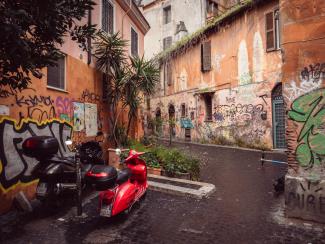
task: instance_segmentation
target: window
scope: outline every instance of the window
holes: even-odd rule
[[[280,27],[279,18],[279,10],[277,10],[270,12],[266,13],[265,18],[266,39],[266,49],[267,51],[271,51],[280,49],[280,38],[279,25]]]
[[[164,68],[164,80],[165,84],[167,84],[169,86],[173,85],[172,84],[172,71],[170,62],[166,62],[168,63],[165,63]]]
[[[171,21],[171,6],[168,6],[164,8],[163,11],[163,23],[166,24],[170,23]]]
[[[211,69],[211,41],[206,41],[201,44],[201,69],[203,72],[210,71]]]
[[[210,17],[211,15],[214,16],[218,14],[218,4],[213,1],[209,0],[207,2],[207,13]]]
[[[163,50],[165,50],[169,48],[172,44],[172,37],[170,36],[163,39]]]
[[[212,121],[212,95],[210,94],[205,94],[204,97],[205,106],[206,110],[206,121]]]
[[[137,56],[138,54],[138,34],[131,26],[131,55],[133,56]]]
[[[114,30],[113,31],[114,21],[114,15],[113,6],[109,0],[103,0],[102,3],[102,30],[110,34],[112,34]]]
[[[186,117],[186,106],[184,102],[182,105],[181,103],[181,116],[182,118]]]
[[[65,90],[65,56],[64,56],[57,61],[56,66],[48,66],[47,71],[47,84],[49,87],[56,88],[60,89]]]

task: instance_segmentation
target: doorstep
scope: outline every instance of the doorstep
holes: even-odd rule
[[[148,174],[148,179],[149,189],[162,192],[178,195],[193,197],[199,199],[205,198],[209,196],[214,192],[216,188],[213,184],[201,182],[193,181],[182,179],[173,178],[162,176]]]

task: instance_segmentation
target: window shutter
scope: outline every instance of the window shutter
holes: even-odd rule
[[[201,46],[201,68],[203,72],[212,70],[211,69],[211,41],[206,41],[208,42],[203,42]]]
[[[274,13],[273,11],[268,13],[265,15],[265,19],[266,37],[266,50],[269,51],[275,50],[275,30],[274,17]]]
[[[165,81],[169,87],[170,86],[172,85],[172,71],[170,62],[166,62],[168,63],[165,63],[164,70],[164,75]]]
[[[169,48],[172,44],[172,37],[170,36],[163,39],[163,50],[165,50]]]

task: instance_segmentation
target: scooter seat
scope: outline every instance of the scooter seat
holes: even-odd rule
[[[131,176],[132,173],[130,169],[129,168],[125,168],[127,169],[124,169],[118,172],[118,174],[117,178],[116,183],[120,185],[121,184],[127,181],[128,181],[128,180]]]

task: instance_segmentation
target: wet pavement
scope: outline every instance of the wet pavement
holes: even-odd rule
[[[216,190],[208,199],[198,200],[191,198],[171,195],[159,192],[149,191],[145,199],[135,206],[129,216],[123,215],[110,219],[102,218],[97,215],[97,199],[94,194],[85,202],[84,211],[86,215],[84,218],[75,218],[75,208],[70,209],[71,203],[67,204],[66,208],[52,213],[42,207],[36,208],[35,213],[15,216],[15,213],[8,217],[12,221],[2,221],[0,243],[201,243],[321,243],[325,243],[325,229],[324,225],[284,218],[283,213],[283,196],[275,197],[272,192],[272,181],[285,172],[285,167],[268,163],[262,168],[259,161],[261,152],[222,148],[176,144],[189,154],[193,154],[202,160],[201,181],[215,184]],[[285,160],[285,155],[277,153],[266,154],[269,159]]]

